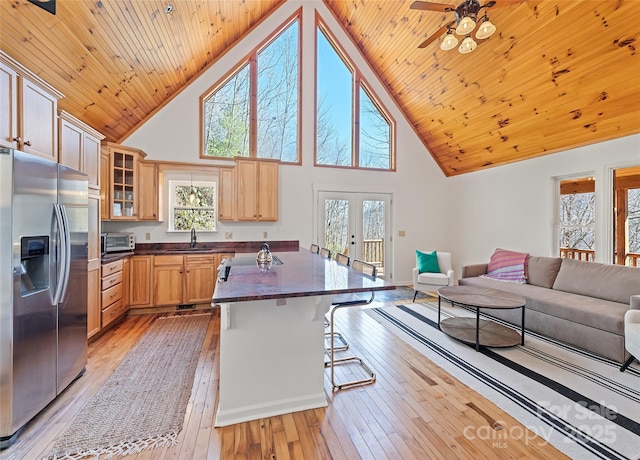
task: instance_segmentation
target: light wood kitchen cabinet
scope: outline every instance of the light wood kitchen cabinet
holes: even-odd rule
[[[102,265],[101,290],[101,304],[102,308],[101,317],[101,323],[103,329],[124,316],[127,312],[123,300],[123,290],[128,287],[127,282],[123,280],[123,260],[119,260],[108,263]]]
[[[159,190],[158,183],[158,169],[156,164],[142,161],[139,165],[139,183],[140,197],[138,211],[138,220],[142,220],[159,221],[159,201],[158,194]]]
[[[277,221],[278,217],[278,169],[279,161],[262,159],[244,159],[236,158],[236,178],[237,208],[236,213],[238,221]]]
[[[189,305],[193,304],[210,303],[214,291],[217,278],[217,268],[222,257],[232,257],[232,255],[224,254],[189,254],[185,255],[154,255],[153,274],[153,298],[153,306]]]
[[[58,160],[58,146],[57,101],[64,96],[44,81],[0,50],[0,99],[2,103],[0,107],[0,146],[13,148],[56,161]]]
[[[87,337],[90,338],[99,332],[101,328],[101,275],[100,264],[98,263],[97,268],[89,267],[88,274],[88,282],[87,291],[88,295],[87,312]]]
[[[101,280],[100,225],[100,202],[99,197],[88,195],[88,239],[87,243],[88,265],[88,309],[87,316],[88,328],[87,332],[89,338],[99,332],[101,327]]]
[[[232,221],[236,219],[236,189],[235,168],[220,168],[219,172],[218,203],[219,220],[230,220]]]
[[[123,260],[122,271],[123,294],[122,297],[124,310],[128,311],[130,307],[130,285],[131,269],[130,271],[131,262],[129,258]]]
[[[100,143],[104,136],[79,120],[64,111],[59,111],[59,163],[60,163],[86,173],[88,176],[89,193],[99,193],[100,185]]]
[[[107,142],[103,142],[103,146],[107,148],[109,159],[109,181],[105,184],[101,183],[101,188],[107,188],[104,192],[101,189],[101,195],[109,194],[109,220],[138,220],[138,213],[140,197],[139,182],[139,168],[140,162],[147,154],[137,149],[125,147]]]
[[[152,298],[151,291],[153,276],[153,264],[154,256],[150,255],[135,255],[130,260],[130,287],[129,292],[130,296],[129,300],[130,308],[144,308],[152,306]]]
[[[212,255],[187,255],[185,258],[185,282],[184,303],[188,304],[207,303],[211,302],[217,276],[217,264],[215,264],[215,257]]]
[[[184,283],[183,277],[184,269],[183,255],[158,255],[154,257],[153,282],[153,293],[154,297],[153,302],[154,306],[178,305],[183,303]]]
[[[110,214],[109,209],[111,205],[109,189],[110,177],[110,157],[107,149],[101,148],[99,160],[100,164],[99,170],[100,176],[100,214],[101,220],[109,220]]]

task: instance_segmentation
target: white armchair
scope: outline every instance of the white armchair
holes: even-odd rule
[[[640,308],[640,296],[631,296],[631,309],[625,313],[624,320],[625,348],[630,354],[630,356],[620,369],[623,373],[629,365],[636,359],[640,357]]]
[[[414,300],[414,303],[418,292],[436,292],[440,287],[447,286],[452,286],[454,283],[454,272],[452,268],[452,262],[451,253],[437,251],[436,253],[438,261],[438,265],[440,269],[440,273],[420,273],[417,267],[413,267],[413,287],[415,291],[413,302]],[[421,251],[424,252],[432,252],[430,251]]]

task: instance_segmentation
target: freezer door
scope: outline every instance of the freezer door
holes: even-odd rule
[[[58,201],[63,218],[66,236],[62,251],[66,252],[65,263],[62,264],[65,271],[58,306],[58,352],[57,393],[61,392],[77,377],[82,373],[87,361],[87,276],[88,250],[87,246],[88,224],[88,180],[87,175],[64,166],[58,165]]]
[[[0,276],[10,278],[12,299],[8,302],[2,301],[0,315],[0,399],[0,438],[9,437],[56,397],[56,309],[53,303],[53,294],[57,281],[55,237],[52,231],[54,224],[54,206],[56,202],[57,168],[55,163],[16,151],[0,153],[0,174],[5,182],[10,179],[9,192],[7,196],[3,187],[1,212],[2,228],[10,227],[11,240],[8,245],[3,235],[2,240],[2,264]],[[10,266],[5,265],[6,252],[10,251]],[[46,255],[42,246],[47,245]],[[6,279],[0,285],[5,286]]]

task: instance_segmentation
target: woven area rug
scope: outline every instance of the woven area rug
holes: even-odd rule
[[[63,433],[57,438],[47,459],[77,459],[89,457],[104,458],[133,454],[153,447],[174,445],[182,426],[202,345],[211,316],[209,313],[158,318],[107,379],[101,388],[83,407]]]
[[[525,345],[506,348],[483,348],[477,353],[474,347],[447,336],[437,328],[437,303],[413,303],[366,310],[374,319],[459,380],[493,402],[539,436],[527,442],[548,442],[573,459],[640,459],[640,368],[636,362],[623,373],[619,372],[620,364],[563,343],[529,332],[525,333]],[[462,434],[495,441],[495,446],[508,445],[509,438],[527,436],[522,430],[510,432],[496,431],[488,427],[471,427]],[[442,302],[442,318],[453,316],[476,316],[474,311]]]

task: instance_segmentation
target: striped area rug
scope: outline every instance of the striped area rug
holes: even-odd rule
[[[448,336],[437,329],[437,303],[415,303],[365,310],[376,320],[455,377],[487,398],[559,450],[575,459],[640,459],[640,367],[636,362],[623,373],[619,372],[620,364],[566,344],[529,332],[525,333],[525,345],[506,348],[483,348],[477,353],[474,348]],[[520,431],[509,433],[478,427],[470,427],[465,436],[485,436],[496,441],[496,445],[507,444],[509,437],[528,436]],[[476,312],[442,302],[442,318],[453,316],[474,316]],[[540,437],[530,442],[541,442]]]

